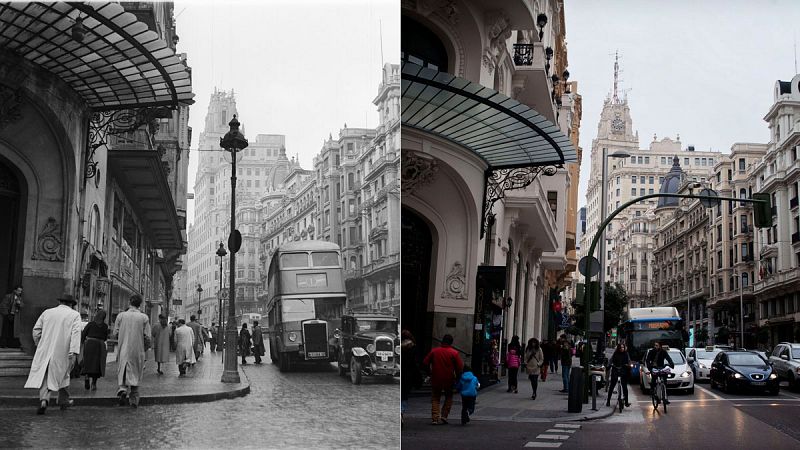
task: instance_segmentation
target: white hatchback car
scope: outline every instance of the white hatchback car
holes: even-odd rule
[[[674,366],[667,378],[667,388],[671,390],[683,390],[690,394],[694,394],[694,377],[691,365],[690,365],[682,352],[676,349],[667,349],[668,353],[674,364]],[[643,392],[648,393],[650,389],[651,377],[650,372],[644,363],[646,361],[648,354],[654,350],[652,348],[647,351],[640,367],[640,385]]]
[[[700,381],[707,381],[709,380],[711,365],[717,354],[723,350],[723,349],[716,347],[711,346],[704,348],[687,348],[687,359],[692,362],[690,364],[693,370],[694,378],[695,382]]]

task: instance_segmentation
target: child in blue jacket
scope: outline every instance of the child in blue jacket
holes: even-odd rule
[[[477,391],[480,386],[478,380],[472,372],[470,366],[464,365],[462,374],[455,387],[457,391],[461,394],[462,402],[461,421],[462,425],[466,425],[470,420],[469,416],[474,413]]]

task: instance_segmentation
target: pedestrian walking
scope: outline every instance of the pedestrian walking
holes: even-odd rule
[[[144,372],[146,350],[150,347],[152,340],[152,332],[148,316],[139,310],[143,300],[140,295],[135,294],[130,297],[128,309],[117,316],[114,328],[114,335],[117,339],[118,346],[117,351],[118,372],[117,379],[119,387],[117,394],[119,405],[123,406],[128,402],[132,408],[138,408],[140,396],[139,385]]]
[[[68,389],[70,382],[69,374],[76,363],[80,347],[80,340],[82,324],[79,313],[73,309],[77,302],[72,295],[63,295],[58,300],[60,304],[43,312],[37,320],[32,331],[32,335],[36,350],[24,388],[39,389],[39,407],[36,414],[45,414],[52,392],[58,391],[57,403],[63,410],[73,405],[73,401],[69,399]]]
[[[409,330],[402,330],[401,335],[401,359],[402,363],[401,390],[401,425],[403,421],[403,416],[408,407],[408,400],[411,389],[417,387],[421,386],[422,382],[420,373],[417,364],[416,345],[415,340],[412,334]]]
[[[462,374],[456,385],[456,389],[461,395],[462,400],[461,423],[463,425],[470,421],[470,416],[474,414],[477,392],[480,386],[479,380],[477,378],[472,372],[470,367],[464,364]]]
[[[176,345],[175,336],[175,331],[177,327],[176,321],[171,321],[170,324],[170,351],[175,352],[177,347]]]
[[[212,324],[210,330],[210,351],[215,352],[219,346],[218,339],[218,329],[215,322],[212,322]]]
[[[89,322],[83,329],[81,336],[83,344],[81,363],[81,375],[85,375],[85,390],[96,390],[97,379],[105,375],[105,371],[107,359],[107,349],[106,344],[110,331],[108,326],[105,322],[106,314],[105,310],[98,310],[95,314],[93,321]]]
[[[549,373],[558,373],[559,351],[559,347],[560,339],[553,341],[549,341],[550,354],[549,367]]]
[[[159,323],[152,327],[152,340],[155,360],[157,364],[157,372],[159,375],[163,375],[163,371],[161,369],[161,364],[168,362],[170,352],[171,328],[167,323],[167,317],[162,314],[159,317]]]
[[[546,382],[547,377],[553,352],[550,340],[543,340],[540,347],[543,354],[544,362],[540,369],[540,378],[542,382]]]
[[[537,395],[538,380],[542,369],[546,365],[542,350],[540,347],[538,339],[532,338],[528,340],[525,352],[526,371],[532,387],[532,399],[535,400]]]
[[[261,327],[259,325],[259,321],[253,321],[252,344],[253,349],[253,353],[255,357],[255,364],[262,364],[261,356],[264,356],[265,352],[265,349],[262,331]]]
[[[21,285],[18,285],[10,292],[5,295],[0,300],[0,348],[10,347],[16,344],[14,340],[19,338],[21,329],[19,313],[23,305],[22,295],[23,289]]]
[[[518,393],[518,374],[521,363],[521,355],[522,351],[519,336],[513,336],[512,339],[507,348],[506,365],[508,369],[508,387],[507,392],[511,392]]]
[[[568,393],[569,387],[569,377],[572,364],[572,353],[573,349],[570,343],[566,338],[566,335],[562,335],[559,341],[558,349],[559,353],[559,356],[562,368],[562,373],[563,389],[558,392],[564,393]]]
[[[453,388],[455,380],[459,377],[463,367],[463,363],[457,351],[452,347],[453,339],[452,335],[446,334],[442,338],[440,347],[433,349],[423,360],[423,365],[430,369],[432,393],[432,425],[442,425],[448,423],[447,419],[452,405]],[[443,394],[445,398],[445,402],[440,411],[440,402]]]
[[[205,338],[202,326],[196,320],[196,316],[192,315],[190,317],[190,321],[187,326],[192,329],[195,335],[194,345],[195,359],[199,360],[204,350],[205,344]]]
[[[176,349],[176,361],[179,371],[179,377],[184,376],[188,366],[194,364],[196,360],[194,348],[194,343],[195,337],[194,332],[186,323],[184,319],[179,319],[177,327],[174,334],[175,335]]]
[[[238,341],[239,350],[242,358],[241,365],[247,365],[246,356],[250,356],[251,336],[246,323],[243,323],[239,334]]]

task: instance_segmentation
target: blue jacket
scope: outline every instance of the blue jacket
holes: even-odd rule
[[[473,373],[469,371],[466,371],[462,373],[461,377],[456,384],[456,389],[462,396],[473,397],[477,397],[477,390],[480,385],[477,379]]]

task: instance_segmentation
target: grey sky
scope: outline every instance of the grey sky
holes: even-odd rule
[[[372,101],[377,94],[382,68],[380,37],[382,28],[384,62],[399,63],[400,35],[400,2],[388,0],[334,1],[283,0],[276,1],[176,1],[177,32],[180,37],[177,51],[187,53],[192,72],[195,101],[190,113],[190,124],[193,129],[192,149],[197,147],[210,97],[215,87],[221,90],[235,89],[240,120],[244,126],[246,137],[252,139],[258,134],[285,134],[287,155],[299,154],[302,168],[311,168],[312,160],[330,133],[336,136],[345,123],[350,127],[377,127],[378,115]],[[190,158],[188,190],[193,192],[197,155],[195,151]],[[195,218],[191,199],[187,213],[190,222]]]
[[[578,89],[583,98],[583,111],[580,140],[584,153],[581,175],[579,205],[584,205],[590,162],[591,141],[595,138],[603,100],[612,88],[614,51],[618,49],[621,56],[621,89],[630,89],[628,95],[634,129],[639,131],[640,148],[647,148],[655,132],[658,138],[680,136],[683,146],[694,145],[699,150],[715,149],[727,154],[734,142],[769,142],[769,133],[763,118],[773,101],[773,87],[776,80],[789,81],[795,75],[794,37],[800,34],[800,3],[792,0],[754,1],[735,0],[703,1],[626,1],[566,0],[565,12],[570,78],[578,81]]]

